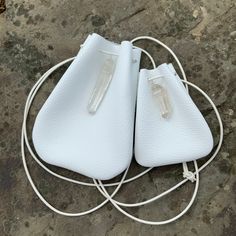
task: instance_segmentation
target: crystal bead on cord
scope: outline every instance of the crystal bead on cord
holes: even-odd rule
[[[116,55],[109,55],[105,60],[103,66],[102,66],[97,79],[95,86],[93,90],[90,98],[88,104],[88,109],[89,113],[94,114],[95,114],[103,99],[107,91],[112,79],[116,65],[117,57]]]
[[[165,81],[165,77],[161,76],[159,77],[153,77],[149,79],[148,80],[151,87],[153,97],[158,104],[159,108],[160,108],[161,116],[166,119],[170,117],[172,110],[169,96],[168,95],[168,94]]]

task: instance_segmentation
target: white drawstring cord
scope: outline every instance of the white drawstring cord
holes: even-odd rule
[[[220,127],[220,139],[216,149],[214,153],[208,161],[198,169],[197,163],[198,162],[194,161],[195,171],[191,176],[193,178],[196,174],[196,183],[194,191],[192,197],[190,201],[183,211],[176,216],[168,220],[164,221],[149,221],[138,218],[134,216],[123,210],[120,206],[129,207],[134,207],[144,205],[152,202],[166,195],[171,192],[185,183],[189,180],[191,180],[192,179],[188,178],[182,181],[178,184],[170,189],[155,197],[147,200],[146,201],[133,204],[130,204],[122,203],[113,199],[112,198],[106,190],[102,182],[103,181],[98,180],[98,184],[94,178],[94,182],[101,193],[106,196],[117,209],[128,217],[141,223],[153,225],[160,225],[167,224],[176,220],[186,213],[189,210],[193,203],[196,197],[197,192],[199,185],[199,172],[203,170],[214,158],[217,154],[220,149],[223,139],[223,127],[219,113],[216,107],[213,103],[209,96],[202,90],[192,83],[187,81],[182,80],[184,81],[183,82],[188,84],[196,89],[209,101],[213,108],[218,120]]]
[[[183,178],[186,178],[192,182],[196,181],[196,178],[193,172],[188,170],[187,164],[185,163],[183,163]]]
[[[52,210],[59,214],[70,216],[78,216],[88,214],[98,209],[104,205],[109,201],[111,201],[113,205],[123,213],[129,217],[133,219],[142,223],[151,224],[164,224],[169,223],[175,220],[183,215],[191,206],[196,196],[197,191],[199,183],[199,172],[203,169],[212,161],[219,151],[221,145],[223,140],[223,127],[221,119],[216,107],[209,97],[200,89],[195,85],[189,82],[183,81],[201,92],[208,100],[211,104],[215,112],[219,122],[220,126],[220,139],[217,147],[214,153],[210,159],[206,163],[200,167],[198,172],[197,162],[194,162],[195,169],[194,176],[196,175],[196,184],[193,196],[187,207],[178,215],[170,220],[159,222],[146,221],[135,217],[126,212],[117,205],[131,207],[144,205],[148,203],[152,202],[166,195],[185,183],[189,180],[187,177],[182,181],[168,190],[157,196],[146,201],[138,203],[130,204],[125,203],[121,203],[111,198],[116,194],[123,183],[127,183],[132,181],[142,176],[153,168],[149,168],[137,175],[131,178],[125,180],[126,175],[128,171],[128,167],[125,172],[120,182],[117,182],[108,184],[104,184],[99,180],[99,185],[95,179],[94,184],[75,180],[62,176],[54,172],[49,169],[41,162],[39,160],[33,152],[29,144],[26,128],[26,124],[28,113],[34,98],[37,92],[43,83],[48,77],[52,72],[62,65],[68,62],[73,60],[75,58],[70,58],[60,63],[53,67],[42,76],[34,86],[31,91],[27,99],[25,108],[24,115],[22,130],[22,140],[21,144],[22,148],[22,155],[23,163],[26,173],[28,179],[31,185],[35,192],[42,201],[47,206]],[[78,213],[67,213],[56,209],[44,199],[34,184],[29,172],[25,158],[24,142],[25,143],[30,153],[37,163],[48,172],[53,175],[59,178],[70,182],[88,186],[95,186],[105,195],[107,199],[99,205],[87,211]],[[173,56],[176,60],[181,70],[184,80],[186,77],[184,71],[178,59],[172,51],[172,50],[158,40],[158,43],[165,47]],[[108,194],[104,186],[118,186],[111,195]],[[151,60],[154,67],[155,67],[155,63],[153,59],[148,52],[142,49],[142,50]],[[149,39],[152,37],[147,37],[139,37],[131,41],[132,42],[142,39]],[[150,39],[154,41],[157,39]]]
[[[184,180],[182,184],[178,185],[178,187],[189,180],[193,182],[196,181],[196,183],[194,191],[191,199],[189,203],[183,211],[176,216],[168,220],[162,221],[149,221],[138,218],[132,215],[125,211],[121,208],[118,206],[120,205],[128,207],[140,206],[141,205],[147,204],[164,196],[169,193],[175,189],[176,189],[174,185],[174,187],[159,195],[155,197],[144,202],[132,204],[127,204],[116,201],[109,195],[105,188],[100,180],[98,181],[99,185],[95,179],[94,178],[94,183],[96,183],[99,190],[105,197],[109,198],[109,199],[114,206],[121,212],[130,218],[138,222],[146,224],[155,225],[160,225],[167,224],[176,220],[186,213],[189,210],[193,203],[196,197],[197,192],[199,185],[199,173],[200,169],[198,170],[197,162],[195,161],[194,160],[195,172],[195,173],[192,172],[188,170],[187,163],[183,163],[183,175],[186,179]],[[199,91],[211,104],[212,105],[218,119],[220,126],[220,141],[216,150],[212,157],[208,160],[208,164],[212,161],[214,157],[215,157],[219,150],[223,140],[223,127],[221,119],[218,111],[216,107],[212,101],[206,93],[195,85],[187,81],[185,74],[183,74],[184,79],[183,82],[193,87]],[[178,60],[179,59],[176,60],[181,70],[182,71],[184,70],[183,69],[181,64]],[[157,41],[160,45],[160,41],[154,39],[150,37],[146,37],[151,40],[153,41]],[[136,40],[145,39],[147,38],[145,37],[140,37]],[[177,58],[174,53],[170,50],[171,53],[175,55],[172,55]],[[207,165],[203,165],[201,170]],[[134,39],[133,42],[135,41]]]
[[[119,207],[119,202],[118,202],[113,199],[112,198],[107,191],[100,180],[98,180],[99,185],[96,181],[94,178],[94,183],[97,184],[96,187],[102,191],[99,191],[105,193],[105,195],[116,208],[117,209],[122,213],[128,217],[140,223],[151,225],[162,225],[170,223],[178,219],[182,216],[189,210],[193,203],[196,197],[199,185],[199,173],[200,172],[196,171],[196,176],[197,176],[196,183],[195,187],[194,192],[190,201],[183,211],[174,217],[170,219],[163,221],[150,221],[139,218],[132,215],[126,211]],[[195,169],[197,170],[198,169],[196,160],[195,162],[194,160]],[[165,196],[167,194],[166,192]],[[149,201],[148,203],[150,203]]]

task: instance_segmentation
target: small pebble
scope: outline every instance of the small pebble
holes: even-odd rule
[[[198,17],[199,13],[199,11],[198,10],[194,10],[193,13],[193,17],[196,18]]]
[[[230,34],[230,38],[231,37],[236,39],[236,31],[232,31]]]

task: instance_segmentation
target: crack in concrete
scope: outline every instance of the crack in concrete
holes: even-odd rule
[[[121,19],[116,22],[115,22],[114,26],[115,25],[119,24],[126,20],[128,20],[137,15],[141,13],[147,9],[143,7],[144,8],[141,8],[137,10],[133,13]]]

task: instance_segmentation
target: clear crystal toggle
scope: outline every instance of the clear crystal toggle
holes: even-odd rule
[[[96,83],[89,100],[88,105],[88,109],[89,113],[93,114],[96,113],[96,112],[102,101],[107,91],[112,79],[116,65],[117,57],[116,55],[109,55],[105,60],[100,70]]]
[[[166,119],[170,117],[171,113],[172,110],[169,96],[166,88],[165,79],[164,77],[153,77],[149,79],[148,80],[151,87],[153,97],[157,102],[160,109],[161,115],[162,117]]]

